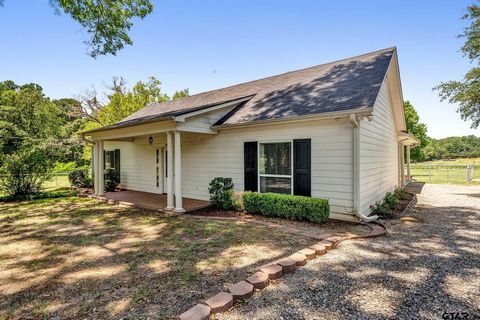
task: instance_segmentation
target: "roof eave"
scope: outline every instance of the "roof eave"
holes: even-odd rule
[[[262,120],[251,121],[242,123],[230,124],[226,124],[211,126],[211,130],[227,129],[231,129],[241,127],[246,127],[256,125],[260,125],[273,123],[294,122],[302,121],[323,120],[342,118],[348,118],[352,113],[358,116],[367,116],[371,115],[373,107],[366,107],[359,109],[351,109],[339,111],[321,113],[310,115],[299,116],[287,118],[270,119]]]

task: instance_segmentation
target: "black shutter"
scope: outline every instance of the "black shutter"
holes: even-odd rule
[[[114,167],[119,173],[120,174],[120,153],[120,149],[115,149],[114,154]],[[119,174],[119,181],[118,181],[120,184],[120,176]]]
[[[256,141],[252,142],[245,142],[244,145],[244,191],[258,191],[257,163],[257,142]]]
[[[297,139],[299,140],[294,140],[293,144],[294,152],[293,156],[294,166],[294,195],[311,196],[311,139]]]

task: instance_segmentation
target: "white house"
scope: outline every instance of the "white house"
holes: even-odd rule
[[[331,207],[331,218],[353,220],[360,216],[370,214],[370,205],[396,186],[405,185],[404,150],[417,143],[416,139],[406,132],[402,93],[396,48],[389,48],[371,53],[198,94],[177,100],[146,106],[118,123],[82,133],[84,138],[94,142],[95,193],[103,194],[103,169],[105,165],[119,169],[121,173],[121,188],[159,194],[167,193],[167,210],[183,211],[182,197],[208,201],[208,184],[215,177],[232,177],[237,191],[277,192],[328,199]]]

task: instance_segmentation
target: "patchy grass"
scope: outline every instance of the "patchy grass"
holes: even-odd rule
[[[225,283],[238,281],[252,273],[260,266],[313,243],[311,239],[285,234],[267,227],[235,222],[191,219],[180,217],[171,217],[148,211],[110,206],[90,199],[63,198],[0,204],[0,319],[33,318],[159,318],[168,319],[184,311],[199,301],[217,293]]]

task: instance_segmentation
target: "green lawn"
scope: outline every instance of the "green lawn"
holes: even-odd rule
[[[480,184],[480,158],[470,158],[468,159],[443,160],[424,162],[411,165],[411,173],[414,180],[422,182],[441,184]],[[467,164],[474,164],[474,170],[473,181],[469,182],[467,180]]]
[[[42,187],[46,191],[51,191],[52,189],[56,189],[70,187],[71,185],[68,179],[68,174],[55,174],[50,180],[45,182]]]
[[[259,267],[315,243],[312,239],[285,233],[267,227],[238,222],[191,219],[164,215],[154,212],[108,205],[91,199],[73,198],[63,198],[0,204],[0,319],[170,319],[190,308],[199,301],[210,297],[222,290],[224,284],[237,282],[256,271]]]

